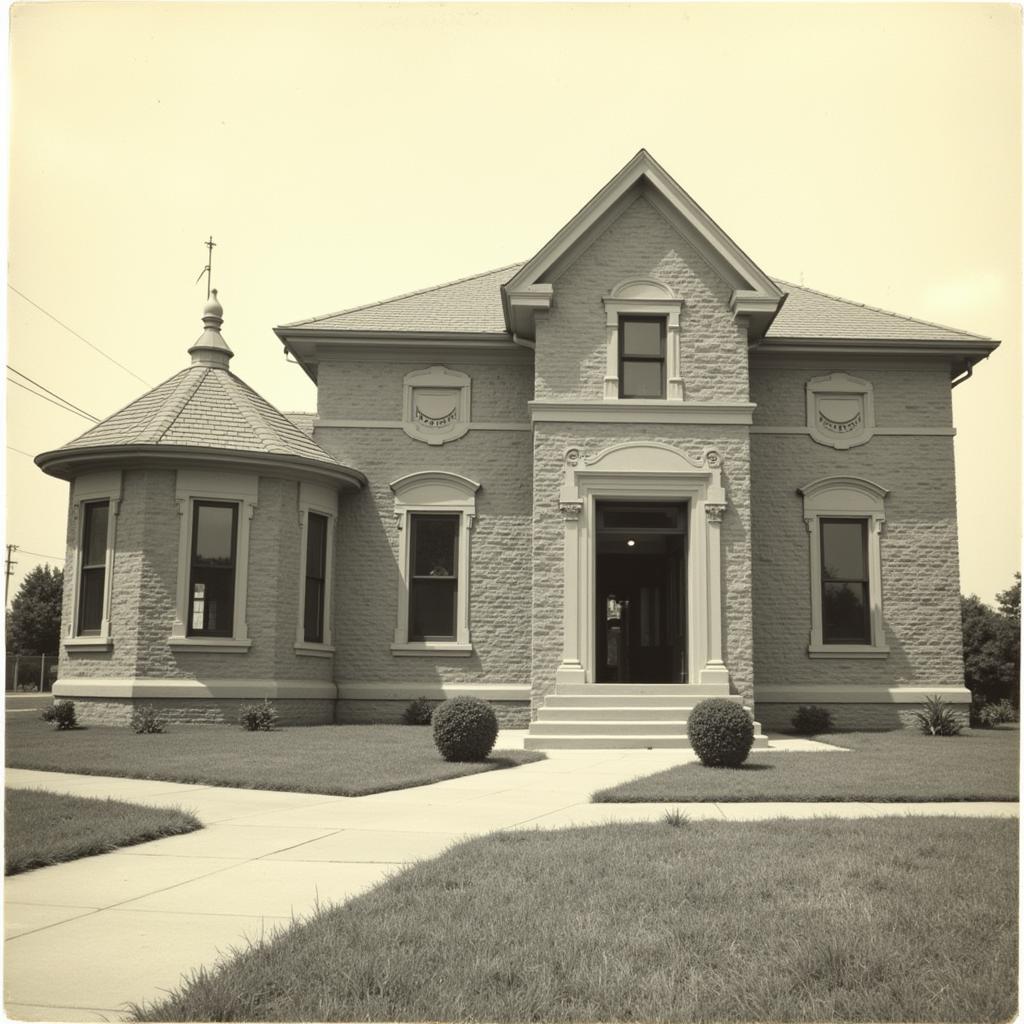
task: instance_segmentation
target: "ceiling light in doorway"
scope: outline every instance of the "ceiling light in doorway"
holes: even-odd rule
[[[635,539],[629,538],[626,542],[628,547],[634,547],[636,543]]]

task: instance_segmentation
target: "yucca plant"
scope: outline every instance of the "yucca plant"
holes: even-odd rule
[[[962,718],[947,704],[939,696],[927,697],[922,709],[913,713],[923,733],[935,736],[954,736],[959,734],[963,727]]]

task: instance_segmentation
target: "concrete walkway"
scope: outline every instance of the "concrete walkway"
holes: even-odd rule
[[[659,820],[674,806],[693,819],[749,821],[781,817],[927,815],[1018,816],[1018,805],[1009,803],[706,803],[609,805],[588,803],[591,792],[694,759],[689,752],[662,750],[552,751],[546,761],[357,799],[8,769],[7,785],[190,809],[204,822],[204,830],[10,877],[5,886],[5,1001],[9,1017],[25,1020],[87,1021],[122,1017],[126,1003],[157,1000],[195,967],[212,964],[246,943],[309,914],[317,904],[349,900],[410,863],[442,853],[452,843],[500,829],[555,828],[613,822]],[[773,749],[832,755],[841,749],[805,740],[773,741]],[[521,743],[521,734],[502,733],[498,745],[507,749]]]

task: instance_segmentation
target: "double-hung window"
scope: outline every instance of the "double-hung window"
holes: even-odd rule
[[[664,317],[621,315],[619,319],[619,398],[664,398],[666,393],[666,321]]]
[[[83,518],[78,589],[78,614],[76,635],[83,637],[96,637],[100,635],[104,616],[104,597],[106,593],[108,533],[110,502],[106,500],[83,503],[81,513]]]
[[[470,638],[470,538],[476,515],[476,494],[481,484],[448,471],[428,470],[407,475],[390,483],[395,496],[395,515],[398,528],[398,553],[399,582],[396,627],[391,652],[397,656],[415,655],[470,656],[473,650]]]
[[[327,563],[328,516],[309,511],[307,523],[303,624],[303,642],[319,644],[324,642]]]
[[[808,653],[811,658],[879,658],[888,656],[882,610],[881,534],[885,516],[884,500],[889,491],[870,481],[851,476],[823,478],[799,489],[804,501],[804,516],[810,540],[810,575],[811,617]]]
[[[458,570],[458,548],[459,514],[410,514],[410,550],[408,639],[412,642],[455,641],[457,637],[457,616],[459,583]]]
[[[238,526],[238,505],[234,503],[196,500],[193,504],[192,542],[190,564],[188,636],[227,638],[233,636]]]

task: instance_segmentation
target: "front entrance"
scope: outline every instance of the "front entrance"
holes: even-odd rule
[[[596,504],[596,682],[677,683],[687,681],[686,619],[686,503],[609,501]]]

